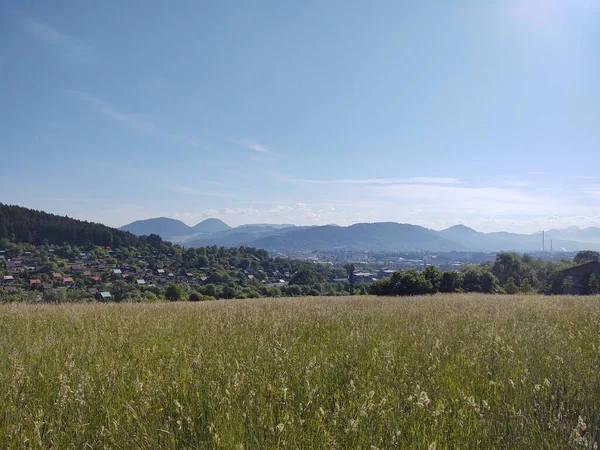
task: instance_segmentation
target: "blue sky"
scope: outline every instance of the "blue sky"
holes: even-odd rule
[[[596,163],[600,148],[600,0],[439,1],[435,2],[365,1],[140,2],[25,2],[8,0],[0,3],[0,201],[118,226],[137,219],[168,215],[192,225],[206,217],[218,217],[232,225],[251,223],[341,224],[378,221],[408,222],[438,229],[461,222],[482,231],[501,230],[531,232],[554,227],[600,225],[600,165]]]

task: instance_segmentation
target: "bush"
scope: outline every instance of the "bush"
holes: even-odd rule
[[[166,289],[165,294],[165,298],[170,301],[180,301],[186,299],[187,295],[184,287],[178,284],[170,284]]]

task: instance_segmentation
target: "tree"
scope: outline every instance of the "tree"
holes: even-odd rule
[[[571,276],[568,276],[564,278],[561,286],[564,294],[569,294],[574,285],[573,280]]]
[[[520,288],[520,291],[525,294],[530,293],[534,290],[533,289],[531,282],[529,281],[530,280],[526,278],[522,280]]]
[[[426,278],[423,272],[411,269],[405,272],[401,273],[400,279],[400,283],[394,286],[394,295],[422,295],[431,293],[432,289],[432,285]]]
[[[492,272],[498,279],[500,283],[505,284],[510,276],[513,278],[513,282],[519,283],[520,281],[521,261],[519,256],[515,253],[504,252],[498,254],[492,268]]]
[[[238,293],[236,286],[229,284],[225,286],[224,287],[222,291],[222,297],[226,299],[232,299],[236,297],[237,297]]]
[[[388,277],[383,279],[374,281],[369,288],[369,294],[373,295],[384,296],[394,295],[392,287],[393,287],[392,283],[392,279]]]
[[[439,291],[445,293],[452,293],[461,292],[462,288],[462,274],[457,271],[446,271],[442,273],[442,277],[440,282]]]
[[[512,295],[516,294],[518,291],[517,287],[514,282],[514,279],[510,276],[504,286],[504,289],[507,294]]]
[[[592,273],[589,278],[588,286],[589,288],[589,293],[592,295],[598,294],[599,286],[596,276]]]
[[[498,286],[498,280],[494,274],[487,270],[485,270],[481,273],[480,280],[481,280],[482,292],[487,293],[492,293],[497,292]]]
[[[170,301],[180,301],[188,297],[184,287],[178,284],[171,284],[167,286],[165,293],[165,298]]]
[[[354,283],[354,279],[355,265],[351,263],[344,265],[344,269],[346,270],[347,277],[349,281],[349,287],[351,293],[353,290]]]
[[[120,302],[127,298],[131,290],[131,286],[126,283],[126,282],[122,280],[118,280],[113,283],[112,289],[111,287],[110,291],[111,295],[114,301]]]
[[[432,287],[432,293],[436,293],[439,291],[442,279],[442,274],[438,268],[434,266],[428,266],[423,272],[426,279],[431,283]]]
[[[289,282],[290,285],[312,285],[318,283],[318,278],[315,269],[311,268],[302,268],[292,276]]]
[[[469,268],[464,272],[463,283],[463,290],[466,292],[483,292],[481,284],[480,275],[478,271],[473,268]]]
[[[572,260],[576,263],[579,264],[591,261],[599,261],[600,259],[600,253],[596,251],[586,250],[582,251],[579,251]]]
[[[211,274],[206,281],[208,282],[206,283],[221,284],[226,284],[230,282],[231,281],[231,277],[227,272],[223,271],[219,271]]]
[[[217,297],[218,294],[217,289],[215,285],[211,283],[203,286],[201,288],[203,295],[214,297]]]

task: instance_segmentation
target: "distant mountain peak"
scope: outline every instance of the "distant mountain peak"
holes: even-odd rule
[[[440,233],[447,233],[445,234],[454,233],[461,233],[465,234],[468,233],[473,234],[477,234],[479,233],[475,230],[465,225],[461,224],[457,224],[446,229],[440,231]]]
[[[232,228],[221,220],[216,218],[209,218],[200,222],[190,229],[194,232],[214,233],[229,230]]]
[[[184,235],[189,232],[189,228],[186,224],[179,220],[165,217],[160,217],[158,218],[154,218],[142,220],[138,220],[119,228],[120,230],[127,231],[139,236],[143,235],[156,234],[160,235],[163,238],[179,235]]]

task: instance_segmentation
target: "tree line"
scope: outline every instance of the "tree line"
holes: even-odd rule
[[[131,233],[119,230],[100,224],[83,221],[17,206],[0,203],[0,238],[4,238],[13,242],[26,243],[37,245],[49,244],[58,245],[66,243],[79,246],[108,246],[116,248],[126,246],[137,246],[144,243],[139,238]]]
[[[402,295],[419,295],[439,293],[459,293],[466,292],[514,294],[519,293],[559,294],[568,293],[573,284],[572,278],[563,275],[562,271],[575,265],[600,260],[600,253],[592,251],[580,251],[572,261],[564,260],[557,262],[535,258],[527,254],[520,255],[513,252],[504,252],[497,254],[495,261],[474,266],[468,266],[458,271],[441,271],[433,266],[429,266],[423,271],[412,270],[398,271],[389,277],[373,282],[368,290],[370,294],[391,296]],[[598,279],[590,272],[586,293],[593,294],[598,292]]]

